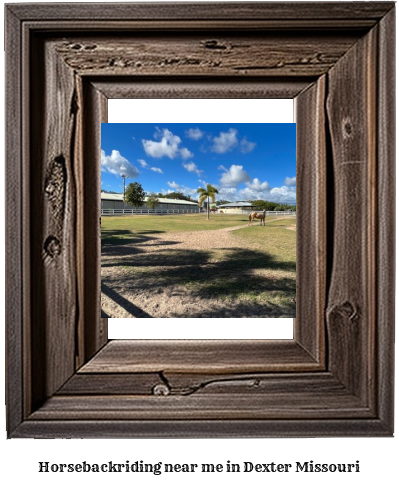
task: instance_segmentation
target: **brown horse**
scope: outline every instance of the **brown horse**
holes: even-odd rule
[[[265,226],[266,209],[262,212],[252,212],[249,216],[249,221],[248,225],[251,225],[255,218],[256,219],[260,219],[260,225],[262,225],[262,221],[264,226]]]

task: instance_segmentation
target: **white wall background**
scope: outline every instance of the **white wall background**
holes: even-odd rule
[[[0,442],[1,473],[4,484],[54,486],[63,487],[84,486],[93,481],[99,487],[117,483],[119,487],[167,485],[201,487],[205,484],[215,485],[228,483],[232,487],[247,483],[254,487],[269,485],[275,487],[286,486],[327,487],[363,485],[397,485],[399,478],[397,466],[399,450],[398,438],[376,438],[256,439],[152,440],[6,440],[5,425],[5,409],[0,416],[2,438]],[[361,465],[361,473],[357,474],[231,474],[172,474],[156,476],[137,474],[100,474],[87,476],[82,474],[37,474],[39,461],[58,463],[83,462],[82,461],[101,463],[111,461],[119,462],[141,460],[148,462],[195,463],[218,463],[251,461],[257,463],[275,462],[290,463],[301,461],[354,463],[358,459]],[[1,262],[1,308],[4,309],[4,256]],[[1,375],[0,393],[4,395],[4,360],[1,360]],[[1,49],[1,85],[4,91],[4,53]],[[4,179],[2,170],[0,177],[0,193],[4,195]],[[0,333],[0,350],[4,352],[4,334]],[[0,240],[2,257],[4,255],[4,231]],[[0,212],[0,228],[4,228],[4,215]],[[3,116],[1,118],[2,131],[4,135]],[[396,406],[396,418],[398,418],[398,406]]]

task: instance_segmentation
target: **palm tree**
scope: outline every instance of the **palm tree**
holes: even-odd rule
[[[209,198],[211,198],[213,203],[215,200],[215,194],[218,194],[218,190],[211,185],[207,183],[206,189],[202,188],[197,188],[197,193],[200,193],[200,196],[199,203],[201,207],[205,199],[207,199],[207,220],[209,220],[209,211],[210,209]]]

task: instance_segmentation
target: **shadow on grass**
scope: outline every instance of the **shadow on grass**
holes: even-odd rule
[[[152,240],[156,240],[156,237],[148,237],[145,235],[149,234],[166,233],[161,231],[152,231],[132,232],[129,230],[101,230],[101,247],[105,249],[110,246],[121,245],[146,243],[148,241]]]
[[[147,313],[143,310],[129,301],[114,290],[107,286],[106,284],[102,283],[101,286],[101,292],[103,293],[112,300],[127,311],[131,315],[138,318],[151,318],[152,316]]]
[[[259,269],[276,270],[294,272],[296,271],[296,262],[290,261],[281,261],[277,260],[271,255],[266,252],[257,250],[234,248],[230,249],[217,249],[217,251],[168,249],[162,250],[158,252],[135,255],[130,255],[128,258],[111,260],[102,263],[102,267],[116,267],[120,266],[125,267],[139,268],[144,267],[167,267],[167,275],[174,279],[179,279],[180,270],[172,267],[184,267],[193,266],[197,270],[201,269],[201,266],[210,266],[209,272],[212,273],[208,277],[217,277],[220,272],[236,273],[249,272]],[[212,262],[211,258],[216,252],[223,252],[222,260]],[[156,272],[158,276],[162,276],[162,271],[160,272],[157,268]],[[165,242],[165,245],[175,243],[173,242]],[[132,248],[132,254],[136,251]],[[153,272],[150,268],[149,273]]]
[[[108,276],[102,280],[109,286],[115,289],[128,289],[132,295],[146,293],[155,295],[160,292],[170,293],[178,287],[185,291],[184,295],[211,300],[208,309],[190,315],[185,312],[181,315],[170,312],[173,317],[253,317],[259,316],[278,317],[295,317],[296,278],[289,276],[279,275],[278,271],[295,272],[297,263],[280,261],[266,252],[248,249],[234,248],[232,249],[220,249],[216,251],[167,249],[153,254],[130,255],[128,259],[117,259],[103,263],[103,267],[128,267],[131,272],[123,275]],[[271,271],[268,276],[264,276],[263,270]]]
[[[102,263],[101,267],[121,267],[142,268],[140,267],[151,268],[147,271],[150,273],[155,272],[159,275],[159,267],[177,268],[191,266],[195,266],[195,267],[208,264],[211,254],[209,251],[197,250],[162,250],[158,252],[144,253],[139,255],[130,255],[126,258],[122,259],[117,258],[104,260]],[[172,244],[175,242],[163,242],[164,245]],[[133,248],[132,250],[132,254],[137,250]],[[181,270],[176,273],[181,273]]]
[[[159,246],[165,246],[174,244],[179,242],[160,240],[155,237],[147,236],[151,232],[139,232],[133,233],[128,230],[122,230],[116,231],[112,231],[102,231],[101,242],[101,255],[104,257],[113,256],[117,257],[121,256],[130,256],[136,254],[141,254],[144,252],[142,246],[150,247],[154,245]],[[158,233],[165,233],[163,232],[155,232]]]
[[[295,318],[296,310],[295,305],[283,305],[271,304],[263,305],[255,303],[235,303],[234,305],[228,304],[221,304],[210,304],[206,310],[202,310],[199,312],[172,313],[172,318],[213,318],[217,317],[224,318],[259,318],[263,317],[272,318]],[[226,332],[226,338],[228,338],[228,329]]]

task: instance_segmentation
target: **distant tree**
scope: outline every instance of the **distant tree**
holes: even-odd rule
[[[209,220],[209,216],[210,208],[209,199],[210,197],[213,203],[215,202],[215,194],[218,194],[218,190],[209,184],[208,183],[206,189],[202,188],[197,188],[197,193],[200,193],[199,205],[202,206],[203,202],[207,199],[207,220]]]
[[[158,205],[159,204],[159,200],[156,194],[154,193],[150,193],[146,200],[147,206],[147,207],[151,209],[155,209]]]
[[[287,204],[277,204],[275,210],[278,211],[296,211],[296,206]]]
[[[276,203],[270,202],[263,200],[254,200],[250,202],[257,208],[257,209],[269,211],[275,211]]]
[[[140,183],[136,182],[132,183],[130,183],[127,187],[125,193],[125,202],[135,207],[139,207],[142,206],[145,200],[145,192],[143,188]]]
[[[226,200],[216,200],[216,205],[222,205],[230,203],[230,201]]]
[[[257,209],[269,211],[296,211],[296,207],[295,205],[283,204],[276,203],[263,200],[252,200],[251,202]]]
[[[179,199],[183,200],[197,203],[197,201],[193,199],[189,196],[187,196],[180,192],[171,192],[164,196],[163,197],[171,199]]]
[[[179,192],[172,192],[165,195],[165,198],[172,199],[182,199],[184,197],[183,193]]]

